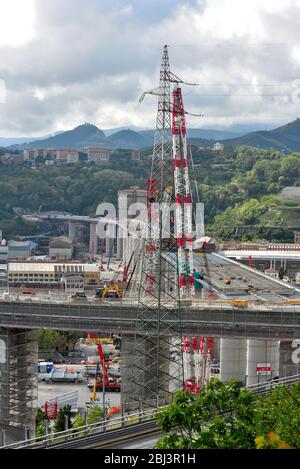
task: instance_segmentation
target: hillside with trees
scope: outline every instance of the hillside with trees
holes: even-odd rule
[[[276,197],[285,186],[300,186],[300,153],[283,154],[278,151],[241,146],[236,148],[228,147],[222,152],[215,152],[209,149],[192,148],[194,164],[194,171],[190,171],[193,189],[195,193],[193,178],[195,178],[201,202],[205,203],[205,221],[207,233],[222,239],[237,238],[241,237],[238,227],[255,226],[263,228],[257,236],[274,241],[289,241],[293,239],[292,227],[300,223],[300,218],[297,204],[279,202]],[[23,212],[32,212],[55,210],[78,214],[93,214],[99,202],[110,202],[116,204],[118,190],[136,186],[145,187],[150,170],[150,150],[144,150],[142,154],[142,162],[131,161],[125,154],[113,163],[96,166],[82,162],[74,165],[56,166],[45,166],[43,161],[37,161],[37,169],[33,170],[25,163],[21,166],[10,167],[0,163],[0,227],[6,236],[35,234],[38,229],[36,225],[25,223],[19,215]]]

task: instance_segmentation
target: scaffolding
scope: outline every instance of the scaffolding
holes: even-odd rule
[[[35,368],[38,356],[36,336],[33,331],[8,329],[0,329],[0,423],[15,427],[24,427],[25,424],[33,433],[35,425],[35,413],[37,406],[37,376]]]

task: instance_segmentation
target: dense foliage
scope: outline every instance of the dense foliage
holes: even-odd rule
[[[68,347],[72,344],[75,345],[81,334],[77,333],[73,333],[65,331],[48,330],[44,329],[40,329],[37,334],[38,344],[39,349],[48,350],[55,350],[59,349],[65,352],[67,351],[66,347]]]
[[[35,225],[24,222],[20,215],[22,211],[34,212],[51,210],[64,211],[76,214],[93,214],[100,202],[111,202],[116,204],[118,190],[128,188],[136,185],[145,186],[145,176],[148,171],[145,166],[131,163],[119,163],[109,167],[80,164],[76,165],[56,166],[49,167],[42,165],[33,170],[26,166],[10,168],[1,164],[0,171],[0,227],[7,237],[14,234],[30,235],[35,233],[37,229]]]
[[[292,225],[298,216],[298,212],[293,212],[293,204],[288,203],[290,210],[286,212],[276,199],[277,194],[286,186],[300,185],[300,153],[286,155],[278,151],[246,147],[226,148],[224,152],[214,152],[208,149],[199,149],[194,147],[192,152],[194,160],[194,173],[190,172],[191,180],[195,178],[200,200],[205,203],[205,221],[208,233],[223,239],[240,237],[240,233],[236,231],[236,227],[246,225],[255,225],[263,228],[257,236],[276,241],[290,241],[293,236]],[[38,228],[34,225],[25,223],[19,214],[25,210],[32,212],[52,210],[65,211],[75,214],[93,214],[99,202],[109,202],[116,203],[118,190],[135,186],[146,187],[146,181],[150,171],[150,150],[142,152],[143,162],[131,161],[126,153],[121,158],[108,166],[95,166],[84,163],[62,166],[44,166],[43,162],[38,163],[36,171],[25,165],[11,168],[0,164],[0,227],[7,236],[17,234],[34,234]],[[196,186],[192,183],[194,191]]]
[[[212,379],[204,389],[196,396],[179,391],[175,394],[173,403],[168,408],[158,412],[157,421],[165,435],[157,442],[156,447],[163,449],[212,448],[210,449],[268,448],[300,448],[300,383],[288,388],[284,386],[278,386],[264,396],[258,396],[254,393],[239,387],[237,383],[233,381],[225,384],[216,379]]]
[[[284,155],[277,151],[245,147],[238,147],[237,149],[229,151],[225,154],[217,157],[212,155],[200,157],[196,155],[201,162],[196,169],[196,176],[200,198],[205,204],[205,220],[210,232],[217,237],[226,238],[234,237],[236,227],[240,225],[260,225],[265,228],[264,237],[276,240],[288,241],[293,235],[292,231],[286,229],[286,215],[294,219],[294,215],[288,214],[283,212],[275,197],[285,186],[300,185],[300,154]]]

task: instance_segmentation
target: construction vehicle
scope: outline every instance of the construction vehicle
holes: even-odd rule
[[[87,300],[87,298],[85,292],[76,292],[71,296],[69,301],[72,302],[86,302]]]
[[[121,382],[120,378],[117,378],[109,377],[107,381],[106,381],[104,377],[104,391],[107,392],[121,392]],[[91,389],[93,389],[91,397],[91,400],[96,400],[96,393],[99,391],[103,391],[103,382],[102,375],[101,371],[97,380],[96,377],[92,385],[91,383],[87,386]]]
[[[96,288],[95,295],[94,293],[93,300],[102,300],[103,298],[104,287],[99,287],[101,288]]]
[[[114,283],[110,286],[109,287],[106,283],[103,287],[97,288],[95,294],[93,298],[94,301],[108,299],[117,299],[121,298],[121,290],[118,284]]]
[[[101,390],[107,392],[105,391],[110,391],[121,392],[121,384],[120,379],[111,378],[108,374],[105,362],[105,359],[102,347],[101,341],[97,341],[97,339],[95,335],[91,333],[88,333],[88,338],[96,339],[97,343],[97,347],[99,355],[100,364],[102,368],[102,374],[99,369],[99,363],[97,366],[95,377],[93,384],[89,384],[88,387],[93,389],[91,396],[91,401],[96,401],[96,395],[97,391]]]

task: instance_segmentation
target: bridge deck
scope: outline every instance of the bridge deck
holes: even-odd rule
[[[182,326],[183,334],[192,335],[198,334],[219,337],[246,337],[284,339],[288,340],[300,337],[300,306],[284,305],[270,306],[264,305],[249,305],[248,308],[234,307],[230,304],[200,303],[181,309]],[[136,323],[138,305],[120,302],[108,303],[102,305],[84,304],[34,303],[6,302],[0,302],[0,327],[35,329],[50,329],[76,331],[85,331],[89,330],[117,332],[131,334],[137,332]]]

